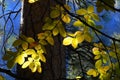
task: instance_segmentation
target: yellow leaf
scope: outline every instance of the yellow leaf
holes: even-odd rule
[[[29,55],[36,54],[35,50],[33,49],[28,49],[24,51],[23,52],[23,53]]]
[[[51,30],[57,25],[54,23],[48,23],[44,24],[44,26],[42,28],[42,30]]]
[[[94,13],[93,13],[91,14],[90,14],[94,20],[99,21],[100,20],[98,15]]]
[[[85,33],[84,36],[85,40],[89,42],[93,41],[92,40],[92,38],[90,34],[90,33]]]
[[[34,3],[39,0],[30,0],[27,2],[32,3]]]
[[[79,15],[83,15],[87,14],[87,11],[84,9],[80,9],[75,12]]]
[[[28,43],[27,42],[23,42],[22,45],[23,50],[24,50],[28,49]]]
[[[61,22],[60,24],[59,22],[58,26],[59,32],[62,37],[66,37],[66,32],[64,27]]]
[[[5,80],[5,79],[1,74],[0,76],[0,80]]]
[[[94,11],[94,6],[89,6],[87,9],[88,13],[93,13]]]
[[[46,37],[47,36],[43,33],[39,33],[38,35],[38,39],[45,39]]]
[[[32,37],[28,37],[27,40],[28,44],[29,43],[35,42],[35,41]]]
[[[67,45],[66,46],[71,44],[73,39],[72,37],[67,37],[63,39],[63,45]]]
[[[39,52],[38,54],[40,59],[42,62],[46,62],[46,59],[44,55],[42,54],[44,53]]]
[[[93,58],[96,60],[101,58],[101,55],[97,55]]]
[[[78,46],[78,40],[75,38],[73,38],[72,43],[73,48],[77,48]]]
[[[50,14],[51,19],[52,18],[56,18],[60,16],[60,11],[56,9],[54,10],[52,10]]]
[[[99,55],[100,53],[99,48],[95,47],[92,49],[93,54],[95,55]]]
[[[54,40],[52,36],[48,36],[46,39],[47,41],[50,45],[54,45]]]
[[[25,61],[25,59],[23,55],[18,55],[16,58],[15,62],[19,64],[20,65],[22,65]]]
[[[97,68],[100,68],[102,65],[102,61],[101,60],[97,60],[95,64],[96,69]]]
[[[29,68],[30,68],[32,72],[36,72],[37,68],[37,64],[36,66],[34,62],[32,62],[31,64],[30,62]]]
[[[90,69],[87,71],[87,75],[91,75],[90,76],[92,75],[93,77],[97,77],[99,73],[94,69]]]
[[[59,31],[60,30],[56,27],[55,27],[52,32],[54,36],[58,35]]]
[[[101,67],[98,69],[99,73],[106,74],[106,71],[108,71],[110,67],[108,66],[104,66],[102,67]]]
[[[87,21],[92,18],[91,17],[89,14],[85,14],[87,15],[84,15],[84,17]]]
[[[40,44],[36,46],[35,47],[36,50],[40,50],[41,49],[41,45]]]
[[[61,17],[63,21],[63,22],[68,23],[70,23],[71,20],[69,15],[68,14],[64,15],[62,13],[62,17]]]
[[[39,40],[39,43],[43,45],[47,45],[47,42],[44,40]]]
[[[73,25],[74,26],[75,26],[79,27],[83,25],[83,23],[79,20],[78,20],[74,22]]]
[[[82,43],[84,40],[84,35],[77,35],[76,38],[78,42],[78,43]]]
[[[22,67],[23,69],[28,67],[31,62],[29,61],[25,61],[25,63],[23,63]]]
[[[71,10],[71,7],[68,5],[64,5],[64,6],[67,10]]]
[[[41,66],[39,66],[38,65],[37,70],[40,74],[42,71],[42,70]]]

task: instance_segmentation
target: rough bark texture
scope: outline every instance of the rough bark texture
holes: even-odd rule
[[[61,39],[63,39],[59,36],[54,38],[55,40],[55,45],[53,46],[46,46],[47,52],[46,56],[47,62],[42,64],[44,65],[42,66],[43,70],[42,74],[36,73],[30,73],[32,72],[28,69],[21,69],[19,65],[17,71],[18,75],[24,77],[29,78],[29,80],[62,80],[62,78],[65,78],[65,55],[63,46],[61,44]],[[55,4],[56,3],[52,1],[54,0],[41,0],[33,4],[30,4],[26,1],[28,0],[24,0],[24,4],[23,17],[24,22],[22,26],[22,33],[26,35],[26,36],[30,36],[35,38],[36,40],[36,37],[37,33],[42,32],[41,28],[44,22],[44,16],[45,18],[48,14],[49,15],[50,6],[54,6]]]

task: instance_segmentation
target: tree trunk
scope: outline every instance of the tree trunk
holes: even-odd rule
[[[29,80],[62,80],[62,78],[65,78],[65,57],[64,48],[61,44],[61,42],[62,38],[59,36],[54,38],[55,40],[55,45],[53,46],[48,45],[46,48],[47,50],[46,58],[47,62],[42,64],[44,65],[42,67],[43,70],[41,74],[36,72],[37,73],[33,73],[28,69],[21,69],[19,65],[17,69],[17,74],[22,77],[29,78]],[[41,27],[43,26],[44,22],[43,22],[44,20],[43,19],[49,14],[50,6],[54,6],[55,4],[56,3],[52,0],[42,0],[38,1],[33,4],[29,4],[27,0],[24,0],[23,18],[22,33],[26,35],[26,36],[30,36],[35,38],[36,39],[37,34],[42,31]]]

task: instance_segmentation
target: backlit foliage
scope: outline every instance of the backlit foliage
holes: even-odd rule
[[[68,5],[56,5],[55,7],[51,7],[50,15],[45,18],[44,21],[45,24],[42,27],[43,32],[37,34],[37,40],[35,40],[31,37],[27,37],[23,35],[20,35],[19,39],[16,40],[13,44],[16,50],[14,51],[6,51],[6,54],[2,57],[4,58],[2,59],[7,61],[7,66],[10,70],[16,64],[17,64],[21,65],[22,69],[27,68],[31,69],[32,72],[37,72],[41,73],[42,71],[41,63],[44,62],[45,64],[46,60],[45,56],[46,50],[45,46],[48,45],[54,46],[55,43],[54,38],[54,37],[59,35],[64,38],[62,44],[65,46],[72,46],[74,50],[75,49],[79,47],[78,45],[84,42],[93,43],[93,45],[93,47],[92,52],[94,56],[94,60],[95,64],[94,63],[94,68],[88,70],[86,73],[88,76],[97,77],[101,80],[110,80],[112,75],[113,76],[115,76],[111,78],[114,80],[120,80],[118,79],[120,76],[120,70],[119,66],[120,66],[118,58],[120,58],[120,46],[116,44],[116,46],[114,46],[114,42],[111,46],[104,46],[103,43],[94,43],[93,42],[95,33],[97,33],[97,31],[93,34],[94,31],[93,28],[98,30],[102,27],[96,24],[97,21],[101,21],[100,20],[99,16],[95,13],[95,9],[94,6],[90,5],[86,8],[81,8],[76,10],[75,13],[76,16],[71,16],[73,15],[69,13],[71,9],[72,8]],[[97,11],[100,12],[104,9],[108,10],[112,10],[111,9],[99,0],[97,0],[96,4],[97,8]],[[72,18],[70,17],[74,17],[74,22],[71,24],[75,27],[78,27],[79,29],[78,31],[74,32],[73,33],[66,30],[65,24],[69,25],[72,21]],[[112,0],[104,0],[105,3],[110,4],[111,4],[112,7],[114,5],[114,1]],[[28,0],[29,3],[33,3],[37,1],[38,0]],[[76,76],[76,78],[77,80],[83,77],[81,76]],[[93,27],[91,30],[91,26]]]

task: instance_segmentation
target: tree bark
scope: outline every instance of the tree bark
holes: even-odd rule
[[[44,65],[42,67],[43,70],[41,74],[36,72],[37,73],[33,73],[28,69],[21,69],[21,68],[19,65],[17,69],[17,74],[22,77],[29,78],[29,80],[62,80],[62,78],[65,78],[65,55],[64,48],[61,44],[61,42],[62,38],[59,36],[54,38],[55,40],[55,45],[53,46],[49,46],[51,45],[46,46],[47,51],[46,58],[47,62],[42,64]],[[50,7],[55,5],[55,2],[52,0],[42,0],[38,1],[33,4],[29,4],[27,0],[24,0],[23,18],[22,32],[24,35],[34,37],[36,40],[36,35],[40,32],[42,32],[41,26],[42,27],[44,23],[44,20],[43,20],[48,14],[49,16]]]

